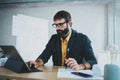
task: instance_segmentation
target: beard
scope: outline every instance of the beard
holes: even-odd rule
[[[66,38],[69,31],[69,28],[68,27],[63,30],[57,30],[57,33],[59,37],[65,39]]]

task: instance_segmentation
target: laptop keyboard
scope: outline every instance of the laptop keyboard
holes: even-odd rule
[[[42,72],[44,71],[34,68],[32,68],[30,72]]]
[[[34,67],[34,64],[32,64],[30,68],[31,71],[29,72],[43,72],[43,71],[38,69]]]

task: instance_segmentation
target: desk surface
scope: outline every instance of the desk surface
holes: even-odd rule
[[[12,71],[2,67],[0,67],[0,78],[8,78],[18,80],[84,80],[82,79],[77,79],[67,78],[69,79],[63,78],[57,78],[57,76],[58,66],[52,66],[54,67],[50,66],[51,67],[47,66],[42,66],[38,69],[42,69],[44,71],[42,72],[25,73],[16,73]],[[91,80],[89,79],[84,79],[87,80]],[[99,79],[95,79],[93,80],[97,80]]]

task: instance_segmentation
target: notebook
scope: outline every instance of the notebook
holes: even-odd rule
[[[39,70],[33,67],[34,66],[31,67],[27,65],[29,64],[25,63],[25,62],[20,55],[14,46],[10,45],[1,45],[0,48],[2,49],[4,56],[8,58],[8,59],[4,65],[4,67],[18,73],[22,73],[35,72],[42,72],[42,70]]]

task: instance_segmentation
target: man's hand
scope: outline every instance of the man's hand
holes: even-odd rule
[[[69,59],[65,59],[65,64],[67,64],[67,66],[75,70],[79,70],[80,69],[78,64],[74,58],[67,58]]]
[[[85,66],[82,64],[78,64],[76,60],[73,58],[67,58],[69,59],[65,59],[65,64],[67,64],[67,66],[75,70],[81,70],[85,69]]]
[[[28,64],[31,68],[32,65],[33,64],[35,68],[37,68],[43,65],[44,65],[42,59],[38,59],[35,61],[29,61]]]

